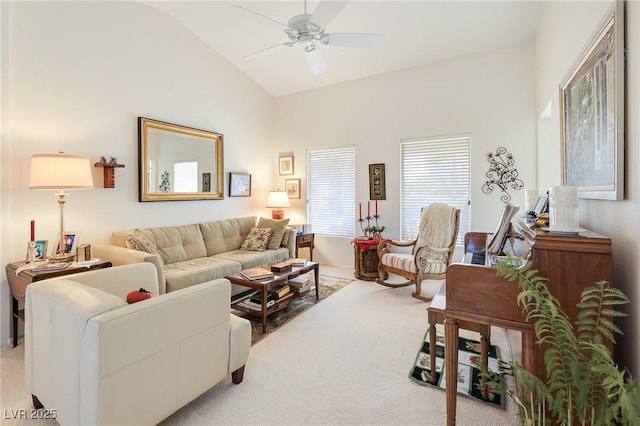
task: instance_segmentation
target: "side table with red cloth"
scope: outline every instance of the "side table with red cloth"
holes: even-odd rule
[[[377,253],[377,248],[379,240],[374,239],[370,240],[356,239],[351,240],[354,248],[354,276],[359,279],[370,281],[374,281],[378,279],[379,276],[378,271],[379,259]]]

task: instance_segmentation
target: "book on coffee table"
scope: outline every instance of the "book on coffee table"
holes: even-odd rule
[[[274,273],[262,267],[255,267],[257,268],[252,268],[241,271],[240,274],[243,277],[250,280],[256,280],[269,279],[274,277]]]
[[[294,266],[305,266],[307,261],[305,258],[293,258],[288,260],[288,263]]]
[[[275,264],[271,265],[271,271],[276,272],[286,272],[291,270],[293,265],[286,261],[282,261]]]

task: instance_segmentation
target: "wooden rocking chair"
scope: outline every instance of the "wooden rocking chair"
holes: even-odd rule
[[[375,281],[382,285],[390,287],[402,287],[415,284],[416,289],[411,296],[424,301],[429,301],[433,298],[428,298],[421,295],[421,284],[424,279],[445,280],[447,267],[451,262],[455,248],[460,219],[460,209],[441,203],[432,203],[422,211],[419,233],[416,239],[412,241],[398,241],[387,239],[380,241],[377,248],[377,252],[380,262],[378,268],[379,278]],[[407,282],[395,283],[384,281],[389,272],[406,278]],[[391,250],[393,246],[402,247],[413,247],[412,253],[395,253]]]

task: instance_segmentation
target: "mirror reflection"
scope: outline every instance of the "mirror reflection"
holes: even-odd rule
[[[138,117],[140,164],[140,201],[200,200],[205,199],[223,199],[223,134],[196,129],[146,118]]]

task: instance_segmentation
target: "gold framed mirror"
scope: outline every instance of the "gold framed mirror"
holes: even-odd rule
[[[215,200],[224,198],[223,165],[223,134],[178,125],[138,116],[139,168],[139,201]]]

